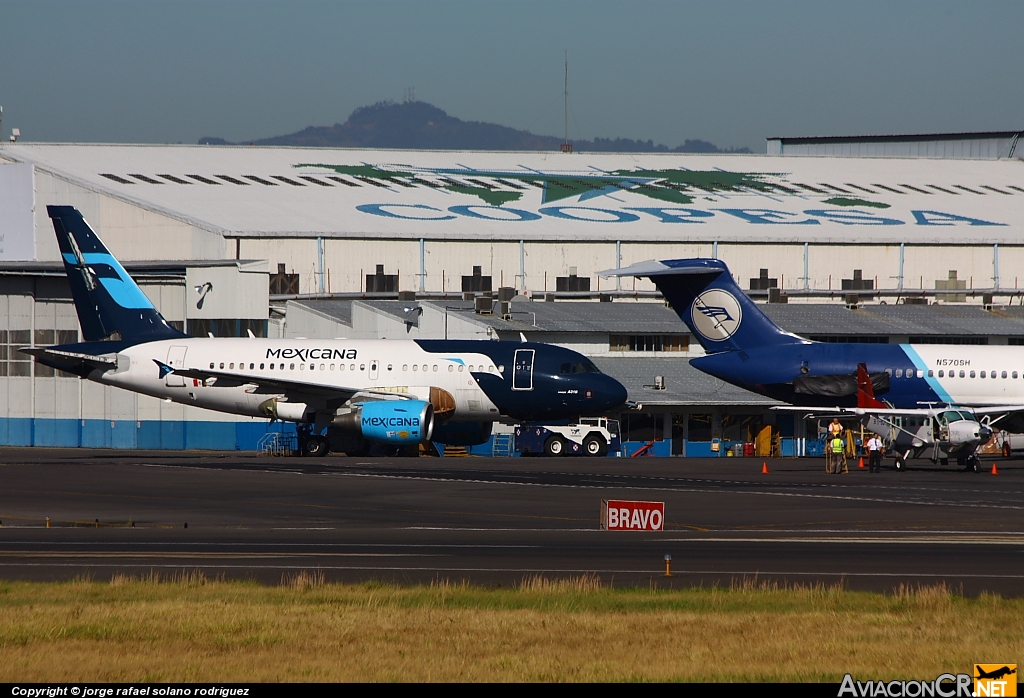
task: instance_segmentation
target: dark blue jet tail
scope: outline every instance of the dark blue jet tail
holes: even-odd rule
[[[120,340],[131,342],[181,338],[186,336],[168,324],[115,258],[110,253],[76,208],[69,206],[47,206],[48,215],[52,220],[85,341]]]
[[[810,344],[808,340],[783,331],[768,318],[734,281],[725,263],[716,259],[695,258],[644,262],[622,269],[601,273],[605,275],[648,277],[653,281],[708,354],[728,351],[760,348],[770,346]]]

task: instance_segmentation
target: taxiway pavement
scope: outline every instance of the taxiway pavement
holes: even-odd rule
[[[761,459],[471,458],[269,458],[246,454],[30,449],[2,449],[0,461],[0,577],[11,579],[66,579],[83,574],[102,580],[118,573],[176,575],[184,571],[278,583],[286,575],[318,568],[329,580],[421,583],[442,580],[511,585],[530,575],[566,576],[592,573],[615,585],[725,585],[752,577],[804,584],[841,582],[852,589],[890,590],[901,585],[945,583],[970,595],[985,590],[1010,595],[1024,595],[1024,461],[999,460],[999,475],[990,474],[991,460],[979,474],[916,462],[906,472],[853,470],[847,475],[826,475],[817,459],[768,460],[769,474],[761,474]],[[601,499],[653,500],[666,502],[665,532],[608,532],[598,528]],[[671,554],[673,577],[664,578],[664,554]]]

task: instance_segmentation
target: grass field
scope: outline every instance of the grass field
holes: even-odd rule
[[[847,671],[862,680],[882,678],[931,679],[943,672],[970,672],[974,662],[1016,662],[1024,657],[1024,600],[988,596],[966,599],[941,587],[897,590],[887,595],[846,591],[838,587],[780,588],[747,581],[728,588],[679,590],[611,589],[588,577],[567,580],[527,579],[515,589],[492,589],[442,583],[426,587],[324,584],[319,573],[302,573],[273,588],[252,583],[212,581],[196,575],[167,580],[116,577],[108,582],[84,580],[50,584],[0,581],[0,681],[567,681],[676,680],[699,681],[839,681]]]

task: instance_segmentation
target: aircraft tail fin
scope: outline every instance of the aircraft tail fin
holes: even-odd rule
[[[763,312],[735,283],[725,263],[717,259],[695,258],[644,262],[621,269],[600,272],[600,276],[626,276],[649,277],[656,285],[708,354],[726,351],[758,348],[768,346],[810,344],[809,340],[798,337],[779,328]]]
[[[150,341],[179,338],[187,336],[170,326],[120,264],[106,248],[78,210],[71,206],[47,206],[47,212],[52,221],[85,341],[117,340],[132,341]]]
[[[857,400],[859,408],[885,408],[889,406],[884,403],[875,397],[873,384],[865,363],[859,363],[857,369]]]

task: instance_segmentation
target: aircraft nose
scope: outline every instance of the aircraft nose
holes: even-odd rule
[[[609,376],[605,376],[607,385],[604,388],[603,394],[607,397],[609,408],[621,406],[628,400],[628,393],[625,387],[617,380]]]

